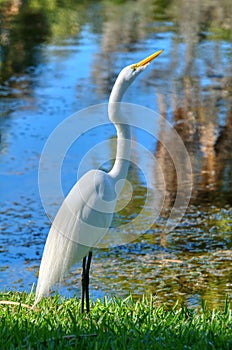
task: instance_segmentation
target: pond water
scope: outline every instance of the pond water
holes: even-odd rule
[[[232,273],[232,107],[232,26],[230,1],[215,2],[195,1],[191,3],[179,0],[165,2],[148,0],[140,1],[82,2],[78,4],[74,1],[60,2],[42,1],[25,4],[19,0],[1,1],[1,57],[0,96],[1,100],[0,133],[1,222],[0,243],[0,290],[30,290],[36,282],[39,265],[50,222],[42,205],[38,180],[39,161],[47,140],[56,127],[74,113],[95,104],[107,102],[114,82],[122,67],[136,62],[159,49],[165,50],[133,84],[126,93],[124,101],[138,104],[161,114],[179,134],[187,149],[192,169],[191,178],[192,192],[190,202],[180,221],[167,233],[165,226],[177,194],[177,173],[169,152],[158,139],[138,129],[134,129],[133,138],[153,155],[162,171],[165,188],[161,211],[152,225],[144,232],[142,226],[135,239],[127,244],[95,250],[91,274],[91,298],[102,297],[106,294],[124,296],[131,294],[137,297],[143,294],[153,294],[159,302],[175,303],[176,299],[191,306],[200,305],[202,297],[213,307],[223,305],[226,295],[231,297]],[[84,134],[70,146],[61,162],[61,179],[63,191],[66,195],[77,179],[80,164],[82,173],[100,164],[107,169],[111,166],[109,161],[116,150],[113,141],[116,129],[108,125],[93,128]],[[128,177],[133,189],[133,200],[115,216],[114,224],[130,221],[134,214],[138,215],[145,202],[146,187],[145,174],[157,184],[157,171],[144,150],[135,147],[134,162],[130,168]],[[81,268],[80,263],[69,275],[59,289],[65,296],[80,295],[80,276]],[[49,201],[47,213],[53,215],[60,205],[60,199],[54,195]],[[103,141],[103,148],[81,162],[87,151]],[[149,208],[146,215],[153,218],[154,212]],[[187,184],[182,184],[183,201]],[[48,187],[54,180],[51,176],[48,180]],[[68,137],[64,133],[62,141]]]

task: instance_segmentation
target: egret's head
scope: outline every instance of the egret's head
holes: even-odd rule
[[[146,58],[137,63],[128,66],[123,69],[122,70],[119,75],[115,83],[110,96],[108,110],[109,108],[109,117],[112,122],[117,122],[119,119],[119,114],[118,110],[119,106],[120,105],[114,104],[120,102],[122,99],[123,95],[127,89],[132,83],[139,74],[158,56],[163,52],[163,50],[159,50]]]
[[[123,69],[120,74],[119,77],[121,80],[126,82],[130,85],[139,74],[158,56],[164,51],[162,50],[160,50],[156,52],[144,59],[139,62],[128,66]]]

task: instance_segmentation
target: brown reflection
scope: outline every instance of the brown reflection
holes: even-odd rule
[[[155,172],[155,176],[157,183],[162,183],[162,179],[156,179],[161,176],[164,177],[165,190],[165,194],[161,216],[169,216],[169,209],[173,206],[176,194],[177,188],[177,179],[175,166],[169,152],[170,149],[172,149],[170,135],[165,127],[164,119],[161,119],[160,122],[161,123],[160,127],[159,140],[158,139],[155,155],[161,168],[161,172]],[[159,100],[160,110],[162,115],[166,120],[166,109],[164,96],[159,95]],[[165,145],[169,144],[168,150]]]
[[[231,40],[232,36],[231,8],[229,0],[214,4],[198,0],[188,3],[183,0],[177,0],[166,3],[146,0],[142,2],[124,2],[120,4],[105,2],[103,8],[106,19],[102,27],[101,50],[95,57],[92,73],[93,79],[96,84],[98,93],[109,94],[119,67],[124,66],[126,62],[120,63],[120,54],[125,51],[133,52],[138,44],[148,37],[150,33],[154,36],[171,30],[176,35],[171,45],[171,50],[166,63],[153,68],[150,81],[154,82],[157,91],[167,91],[165,97],[159,94],[158,101],[160,113],[166,118],[173,121],[174,126],[184,142],[190,156],[193,170],[193,202],[211,201],[213,195],[220,200],[222,193],[231,204],[230,196],[232,183],[230,176],[232,166],[231,153],[231,122],[230,111],[232,86],[230,77],[232,62],[228,59],[225,67],[225,59],[221,52],[220,40]],[[163,214],[171,208],[175,199],[177,182],[175,166],[166,149],[158,142],[155,153],[163,172],[165,178],[166,192]],[[161,137],[168,138],[167,130],[161,128]],[[159,183],[158,175],[154,169],[155,183]],[[173,28],[167,25],[167,19],[173,23]]]
[[[103,9],[105,16],[105,21],[102,28],[102,35],[100,51],[96,56],[92,70],[93,79],[96,84],[98,93],[109,95],[110,92],[118,71],[118,65],[121,67],[127,64],[125,61],[119,65],[120,61],[119,54],[123,52],[133,52],[140,41],[146,38],[148,33],[148,25],[151,21],[153,16],[153,1],[149,0],[142,1],[136,1],[134,2],[126,1],[119,4],[112,2],[105,2]]]
[[[216,161],[216,171],[218,182],[222,187],[223,183],[223,178],[226,178],[229,186],[227,189],[231,194],[232,165],[231,167],[232,144],[232,109],[230,109],[227,114],[226,121],[226,122],[224,126],[220,131],[219,135],[216,141],[214,146]]]
[[[13,0],[9,1],[3,2],[2,7],[2,13],[3,17],[7,17],[9,18],[10,16],[18,14],[19,11],[22,4],[22,1],[20,0]]]
[[[215,101],[200,100],[193,98],[189,95],[191,90],[187,88],[185,91],[185,95],[181,101],[181,107],[177,104],[173,106],[172,115],[172,120],[174,120],[174,127],[184,142],[190,156],[193,170],[193,191],[192,202],[196,204],[204,200],[210,200],[212,193],[216,202],[221,199],[222,192],[227,197],[227,201],[230,201],[230,195],[232,188],[232,161],[231,157],[232,147],[232,112],[230,109],[227,113],[224,126],[220,127],[220,122],[219,111],[214,104],[209,109],[207,105]],[[166,193],[164,209],[168,209],[173,203],[176,193],[176,170],[165,147],[159,142],[155,154],[165,175]],[[159,95],[159,108],[162,115],[166,118],[168,107],[164,97]],[[163,134],[167,131],[161,129]],[[198,97],[202,94],[199,90]]]
[[[199,129],[199,141],[200,149],[203,155],[202,160],[202,164],[200,172],[201,174],[201,186],[202,188],[206,188],[211,191],[216,189],[216,161],[214,145],[216,140],[215,127],[214,123],[209,122],[208,125],[202,125]]]

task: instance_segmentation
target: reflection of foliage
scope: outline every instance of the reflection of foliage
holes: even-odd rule
[[[3,80],[4,80],[14,72],[18,73],[24,70],[27,66],[35,64],[36,57],[34,55],[33,49],[36,45],[41,43],[48,37],[50,33],[49,28],[49,24],[46,17],[43,12],[35,12],[35,11],[28,13],[27,11],[23,11],[18,14],[15,19],[13,24],[6,29],[7,34],[7,38],[2,46],[3,54],[2,58],[3,62],[4,75],[2,76]]]
[[[210,34],[208,36],[209,39],[215,40],[221,40],[230,41],[232,36],[231,31],[232,30],[228,28],[218,27],[213,27],[213,25],[210,29]]]
[[[1,30],[0,34],[1,46],[0,57],[1,82],[5,82],[17,89],[25,97],[26,93],[20,84],[30,84],[30,70],[25,74],[28,68],[43,63],[43,44],[64,41],[71,37],[76,39],[85,24],[89,24],[86,33],[94,33],[100,42],[99,53],[92,62],[92,80],[90,84],[108,94],[112,86],[116,71],[122,66],[128,51],[131,59],[136,51],[153,50],[157,42],[166,44],[167,35],[171,42],[165,51],[166,59],[157,62],[158,69],[151,69],[151,78],[147,84],[154,82],[158,88],[166,94],[159,102],[162,114],[173,121],[176,129],[184,141],[190,154],[195,175],[194,182],[193,204],[212,203],[220,207],[227,203],[231,204],[232,182],[232,164],[231,160],[232,142],[232,116],[231,105],[232,91],[231,68],[231,50],[228,44],[232,37],[231,0],[223,0],[219,2],[214,0],[193,1],[177,0],[143,0],[133,1],[113,0],[92,1],[60,0],[34,0],[26,1],[16,0],[0,1]],[[222,283],[218,291],[224,291],[224,281],[211,276],[218,268],[214,264],[212,270],[204,269],[207,273],[206,278],[201,273],[202,266],[197,271],[197,265],[213,263],[214,259],[223,257],[226,267],[231,259],[229,255],[230,245],[226,243],[219,255],[203,255],[201,261],[198,254],[195,262],[190,260],[192,251],[187,255],[166,256],[154,261],[154,253],[145,256],[144,263],[150,264],[147,274],[147,281],[151,280],[150,285],[144,287],[156,293],[158,288],[165,293],[162,283],[164,273],[166,277],[167,294],[179,294],[179,284],[183,291],[190,289],[200,293],[205,285],[205,294],[210,294],[215,284]],[[165,175],[166,195],[163,209],[169,209],[175,198],[176,186],[176,174],[174,165],[162,146],[156,148],[156,157]],[[208,239],[214,234],[222,240],[221,232],[230,233],[231,225],[222,214],[209,219],[199,218],[208,225],[206,230],[202,223],[201,229],[210,231]],[[189,280],[184,276],[174,277],[179,268],[169,269],[170,264],[182,264],[185,260]],[[127,208],[134,210],[137,203],[138,212],[144,203],[142,190],[141,195],[136,197],[136,205],[132,200]],[[181,252],[186,252],[188,247],[186,243],[193,244],[192,239],[186,239],[186,232],[182,230],[179,237],[185,237],[185,242],[179,246]],[[143,289],[145,275],[136,275],[136,285],[140,282]],[[160,270],[156,267],[161,265],[160,280],[152,277],[152,272]],[[167,248],[170,240],[162,233],[162,245]],[[230,280],[225,271],[220,271],[226,282]],[[190,221],[189,230],[192,237],[194,222]],[[131,268],[132,273],[138,265],[137,258]],[[199,279],[200,289],[195,285],[196,275]],[[137,269],[142,272],[143,264]],[[227,55],[223,48],[227,45]],[[124,284],[128,281],[123,275]],[[180,265],[180,274],[184,266]],[[109,268],[113,265],[110,259]],[[171,282],[175,277],[176,283]]]
[[[2,19],[1,44],[1,68],[3,72],[1,79],[5,80],[14,73],[19,73],[24,71],[26,67],[36,65],[38,57],[38,44],[59,39],[67,38],[79,33],[82,24],[85,22],[83,8],[81,4],[77,5],[74,1],[61,2],[51,1],[32,1],[25,3],[16,0],[14,1],[5,1],[1,9],[0,15]]]
[[[231,18],[232,14],[231,7],[231,0],[215,1],[207,0],[203,1],[199,0],[191,1],[177,0],[173,1],[168,11],[169,15],[175,20],[179,27],[182,34],[189,40],[195,36],[195,38],[197,41],[201,38],[208,37],[208,39],[213,38],[216,33],[218,37],[216,38],[225,40],[227,37],[227,40],[231,40],[232,36],[232,25]]]
[[[171,0],[167,1],[159,0],[127,1],[118,0],[112,1],[105,0],[93,3],[89,1],[57,0],[33,0],[24,2],[19,0],[2,1],[0,13],[2,30],[0,35],[1,43],[1,67],[4,71],[3,81],[14,72],[21,72],[29,65],[36,64],[36,55],[33,51],[36,45],[53,40],[58,40],[74,36],[79,33],[83,25],[88,21],[93,32],[103,32],[102,47],[103,55],[110,52],[125,50],[132,50],[137,43],[150,35],[154,36],[157,31],[170,31],[170,27],[165,21],[171,22],[179,32],[179,38],[185,38],[184,41],[188,43],[190,55],[194,44],[206,36],[212,40],[216,39],[231,40],[232,26],[230,19],[231,6],[229,0],[224,0],[220,2],[204,1],[197,0],[192,2],[188,2],[181,0]]]
[[[38,11],[46,13],[47,19],[50,26],[51,38],[59,38],[59,39],[67,37],[74,35],[80,31],[81,25],[84,21],[85,16],[84,15],[83,8],[79,0],[78,5],[73,1],[60,1],[42,0],[44,1],[32,0],[28,5],[29,11]]]

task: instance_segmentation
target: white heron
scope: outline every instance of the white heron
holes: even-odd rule
[[[112,168],[108,173],[101,170],[92,170],[83,175],[70,191],[61,206],[51,226],[44,249],[40,267],[36,292],[36,296],[34,306],[40,301],[43,296],[47,294],[52,286],[63,279],[65,273],[78,261],[83,259],[82,282],[82,293],[81,312],[84,312],[84,305],[86,300],[86,309],[89,313],[89,273],[92,255],[92,250],[95,245],[107,232],[111,223],[118,196],[122,188],[123,183],[127,175],[129,163],[130,153],[130,126],[122,122],[119,116],[120,102],[126,90],[135,79],[163,50],[159,50],[148,57],[137,63],[128,66],[123,69],[118,76],[112,90],[109,100],[108,111],[110,121],[115,125],[117,132],[117,147],[115,163]]]

